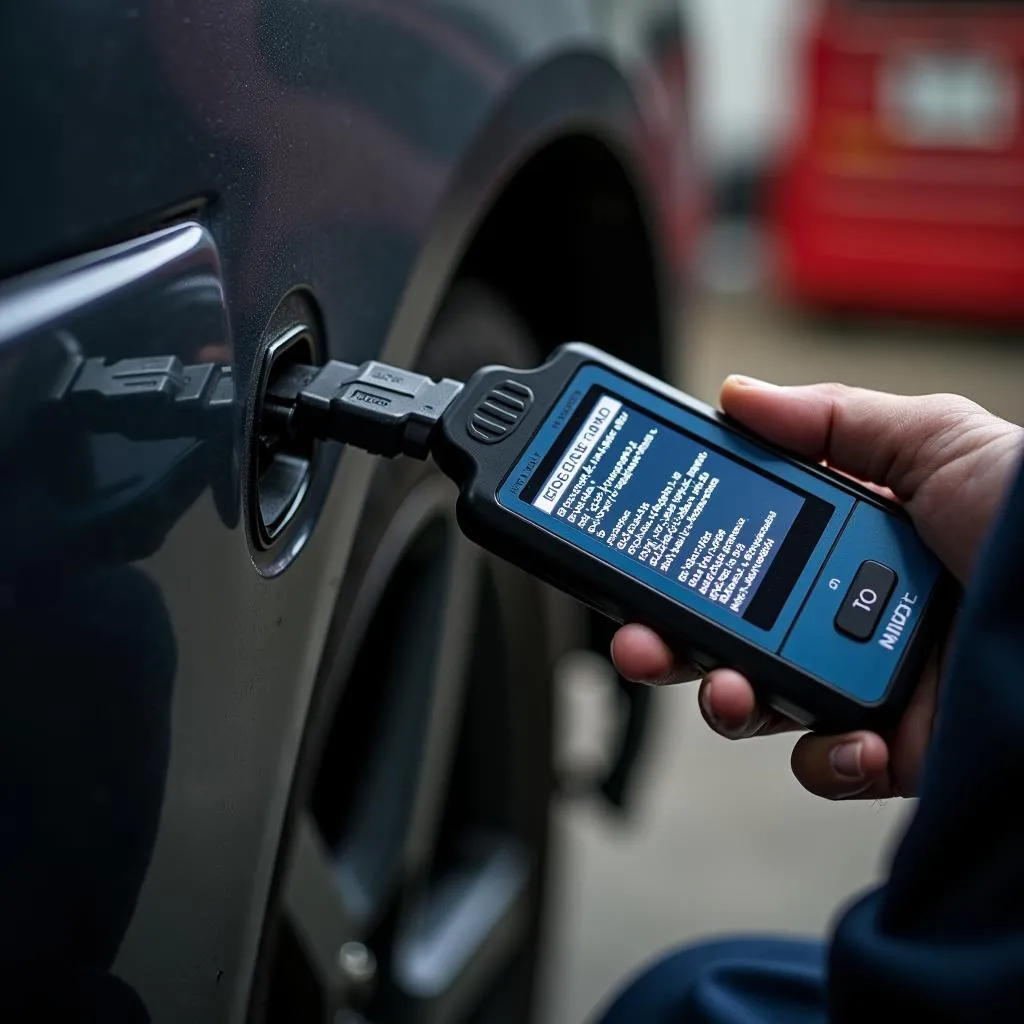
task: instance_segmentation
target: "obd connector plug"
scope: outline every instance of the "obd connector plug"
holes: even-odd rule
[[[332,361],[322,367],[294,366],[284,373],[267,390],[265,415],[280,430],[291,436],[303,435],[350,444],[374,454],[391,457],[401,454],[424,460],[429,456],[431,435],[445,411],[464,385],[449,379],[435,381],[425,375],[370,360],[359,366]]]

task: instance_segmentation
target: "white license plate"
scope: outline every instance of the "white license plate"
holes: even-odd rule
[[[958,56],[915,54],[893,60],[882,73],[880,96],[882,114],[888,129],[897,139],[909,145],[996,148],[1003,146],[1013,138],[1017,127],[1018,99],[1016,83],[1011,71],[997,61],[986,56]]]

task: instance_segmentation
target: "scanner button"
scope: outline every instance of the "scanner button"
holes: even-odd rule
[[[874,632],[896,584],[896,575],[893,570],[877,562],[868,560],[861,564],[835,618],[835,629],[858,641],[867,641]]]

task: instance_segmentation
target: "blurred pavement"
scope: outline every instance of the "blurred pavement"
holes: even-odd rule
[[[656,725],[642,799],[633,819],[619,824],[597,804],[577,803],[559,809],[556,825],[563,847],[556,934],[550,952],[550,981],[545,1024],[581,1024],[629,972],[671,945],[731,930],[822,934],[839,907],[880,876],[888,852],[912,809],[912,802],[830,804],[807,795],[788,774],[792,736],[731,744],[707,731],[694,704],[695,686],[658,693]],[[817,321],[778,311],[750,299],[705,301],[696,308],[680,351],[676,375],[689,391],[714,403],[721,378],[733,371],[789,384],[831,379],[903,393],[957,391],[1012,419],[1024,420],[1024,336],[990,335],[978,329]],[[573,670],[577,676],[593,671],[584,663]]]

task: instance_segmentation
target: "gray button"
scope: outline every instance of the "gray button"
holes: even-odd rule
[[[896,575],[893,570],[877,562],[865,560],[859,568],[835,618],[835,629],[858,641],[866,641],[874,633],[887,602],[896,584]]]

